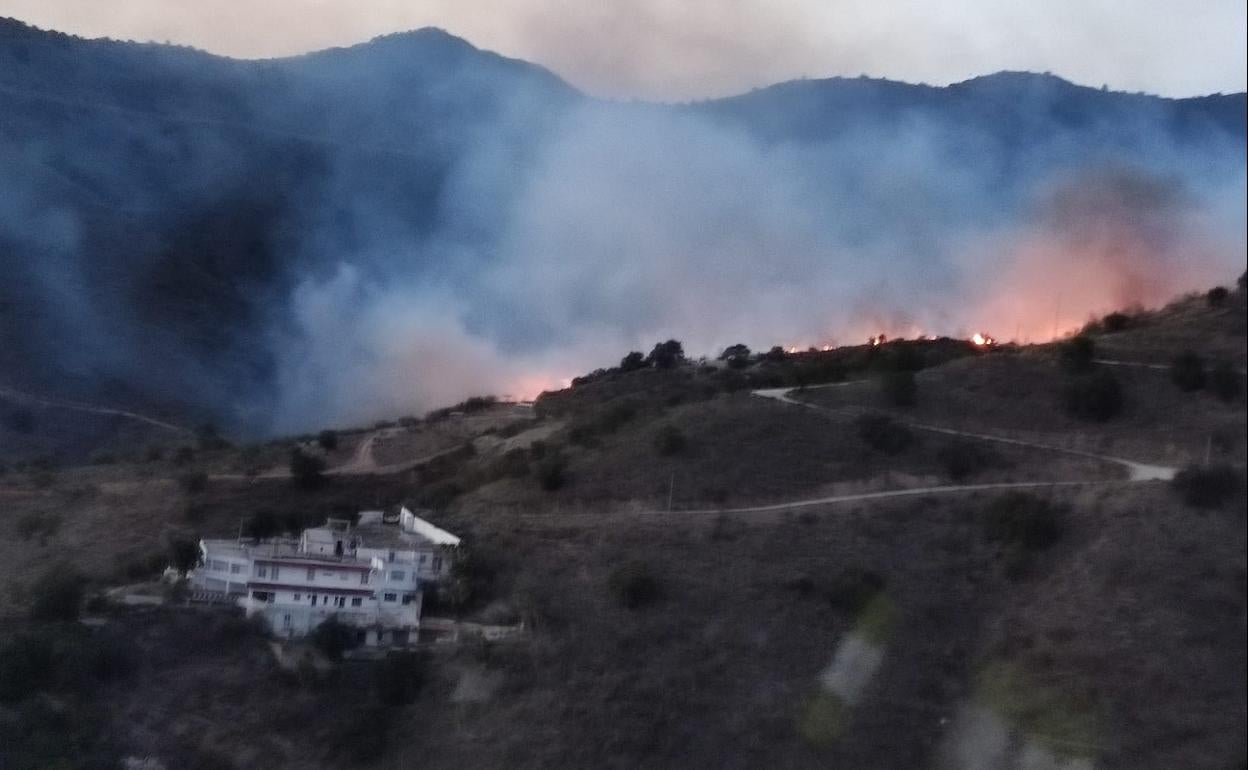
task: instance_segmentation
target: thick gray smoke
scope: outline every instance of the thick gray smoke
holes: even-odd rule
[[[982,160],[948,157],[951,137],[923,122],[864,128],[815,144],[770,144],[696,113],[589,102],[568,114],[535,157],[516,170],[491,146],[482,147],[457,166],[444,206],[491,232],[481,246],[391,237],[399,227],[376,223],[364,247],[338,253],[339,267],[327,276],[302,282],[293,295],[297,334],[281,347],[280,427],[293,429],[325,418],[346,423],[443,405],[480,391],[525,397],[672,336],[696,354],[714,354],[730,343],[806,345],[862,342],[869,333],[966,335],[981,330],[1003,338],[1046,339],[1079,326],[1092,315],[1135,304],[1152,304],[1236,277],[1245,265],[1244,171],[1197,150],[1154,156],[1147,163],[1070,168],[1038,159],[1006,170],[990,152]],[[427,260],[439,265],[431,274],[408,269]]]
[[[0,20],[0,115],[0,385],[107,387],[204,407],[236,433],[265,434],[417,413],[481,393],[528,397],[671,337],[699,356],[741,341],[754,348],[859,343],[872,334],[991,334],[1003,339],[1044,340],[1081,325],[1090,315],[1235,280],[1246,262],[1243,95],[1180,102],[1080,88],[1051,77],[1006,73],[943,89],[869,80],[797,81],[735,98],[681,106],[602,102],[582,96],[543,70],[480,51],[444,33],[429,30],[302,58],[256,63],[226,61],[190,51],[57,38]]]

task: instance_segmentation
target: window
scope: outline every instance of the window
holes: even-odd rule
[[[254,591],[252,594],[252,598],[258,601],[270,601],[269,597],[269,593],[264,591]]]
[[[271,604],[275,602],[276,592],[269,592],[266,596],[266,602]]]
[[[361,571],[360,576],[360,585],[366,585],[368,581],[369,572],[365,571]]]
[[[395,570],[390,572],[390,581],[402,581],[406,578],[405,571],[401,570]]]
[[[291,614],[284,614],[283,619],[283,629],[290,629],[291,625]]]
[[[309,581],[315,581],[316,572],[315,568],[308,568],[306,578]]]
[[[389,602],[395,602],[397,599],[397,594],[393,593],[385,593],[383,596],[384,601]]]
[[[313,593],[310,597],[310,600],[311,606],[315,607],[317,604],[317,595]]]
[[[211,563],[212,570],[217,571],[225,571],[226,567],[225,562],[218,560],[213,560]]]
[[[362,598],[358,597],[354,597],[351,601],[351,607],[358,607],[362,606]]]
[[[419,562],[421,566],[425,565],[426,561],[427,561],[428,555],[422,553],[420,556]]]
[[[335,573],[333,570],[327,570],[322,570],[321,574],[325,577],[333,577]]]
[[[230,575],[236,575],[243,571],[243,565],[239,564],[230,564]]]
[[[275,581],[279,576],[279,568],[276,564],[272,568],[272,577]]]
[[[395,551],[392,550],[388,552],[388,562],[394,562],[396,556]]]
[[[263,565],[258,565],[256,571],[258,577],[262,578],[266,578],[268,570],[267,566]]]
[[[409,605],[413,602],[415,598],[415,594],[404,594],[402,598],[402,605]]]
[[[301,601],[301,594],[299,593],[294,593],[293,596],[293,601],[297,601],[295,602]]]
[[[336,597],[335,602],[335,606],[341,608],[345,606],[346,597]]]
[[[434,556],[432,562],[432,570],[436,573],[441,571],[442,563],[442,556]]]

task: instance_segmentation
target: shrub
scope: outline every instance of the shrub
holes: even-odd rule
[[[776,363],[783,362],[786,358],[787,354],[783,347],[779,346],[774,346],[763,355],[764,359],[769,362]]]
[[[566,460],[562,454],[556,451],[552,451],[545,454],[537,463],[535,469],[535,475],[541,488],[546,491],[554,491],[560,489],[567,483]]]
[[[1236,401],[1240,398],[1243,386],[1241,374],[1229,361],[1219,361],[1213,368],[1210,374],[1209,383],[1210,389],[1220,400],[1230,403]]]
[[[47,514],[35,512],[29,512],[20,516],[17,521],[17,531],[22,540],[29,540],[38,536],[41,545],[46,544],[47,540],[58,532],[61,524],[61,516],[54,514]]]
[[[1234,468],[1224,465],[1217,465],[1209,467],[1191,467],[1181,470],[1172,481],[1172,486],[1187,504],[1193,507],[1204,508],[1218,507],[1232,499],[1240,489],[1240,475]]]
[[[916,403],[917,389],[917,382],[913,371],[906,369],[899,369],[885,372],[880,379],[881,392],[886,403],[893,406],[911,407]]]
[[[146,448],[144,455],[145,462],[158,462],[164,459],[164,452],[162,448],[155,445],[153,445]]]
[[[322,485],[325,480],[324,472],[326,464],[323,458],[308,454],[297,448],[292,452],[289,466],[292,480],[296,486],[306,489],[313,489]]]
[[[355,647],[358,642],[356,630],[339,621],[335,616],[331,616],[315,628],[311,635],[311,640],[315,647],[323,653],[332,661],[341,661],[345,652]]]
[[[656,344],[647,358],[647,362],[656,368],[663,369],[670,369],[684,361],[684,353],[682,344],[676,340],[670,340]]]
[[[178,481],[183,490],[189,494],[197,494],[206,490],[208,485],[209,479],[208,474],[203,471],[192,471],[180,475]]]
[[[654,441],[655,447],[659,454],[666,456],[675,455],[685,450],[687,443],[685,435],[678,427],[669,424],[663,426],[657,431]]]
[[[274,511],[267,509],[261,509],[252,514],[246,522],[245,531],[248,537],[259,539],[266,539],[274,537],[284,530],[284,526],[280,518]]]
[[[1079,335],[1068,340],[1059,347],[1059,360],[1061,365],[1066,371],[1074,373],[1082,373],[1090,371],[1094,367],[1095,345],[1091,338],[1083,335]]]
[[[1080,375],[1068,381],[1063,390],[1063,400],[1066,411],[1073,417],[1096,422],[1103,422],[1113,418],[1120,412],[1124,404],[1124,396],[1118,380],[1111,371],[1100,369],[1090,374]]]
[[[195,456],[195,452],[193,448],[188,446],[181,446],[176,449],[172,457],[173,463],[178,466],[183,466],[193,461]]]
[[[1229,290],[1222,286],[1218,286],[1209,290],[1206,295],[1207,303],[1209,307],[1219,307],[1223,305],[1229,296]]]
[[[854,567],[850,567],[841,570],[833,579],[826,592],[827,598],[834,608],[854,614],[860,613],[885,586],[884,578],[875,572]]]
[[[32,586],[33,600],[30,611],[31,617],[36,620],[47,621],[72,621],[78,618],[84,594],[84,579],[76,570],[66,565],[52,567]]]
[[[223,449],[230,447],[230,443],[220,436],[216,426],[210,423],[206,423],[198,426],[195,431],[197,442],[200,449],[207,451]]]
[[[909,448],[914,443],[914,436],[910,429],[904,425],[896,422],[886,415],[863,415],[855,421],[857,432],[861,440],[873,449],[891,455],[899,454]]]
[[[628,372],[646,368],[647,364],[644,354],[639,351],[631,351],[622,358],[619,367],[623,372]]]
[[[1189,350],[1177,356],[1171,363],[1170,372],[1171,378],[1175,385],[1184,392],[1195,392],[1204,388],[1206,381],[1206,374],[1203,359],[1198,355]]]
[[[1114,312],[1105,316],[1102,320],[1102,327],[1105,333],[1115,333],[1123,331],[1131,327],[1132,318],[1123,312]]]
[[[937,452],[937,458],[950,478],[955,481],[960,481],[972,475],[991,463],[993,459],[992,455],[979,444],[968,441],[958,440],[942,446]]]
[[[169,554],[171,566],[179,572],[183,574],[196,566],[199,560],[200,554],[198,543],[194,539],[188,538],[175,538],[169,542]]]
[[[640,409],[637,402],[631,399],[622,399],[612,404],[598,422],[599,429],[606,433],[614,432],[635,417]]]
[[[339,442],[339,436],[335,430],[323,430],[318,434],[317,441],[320,447],[326,451],[332,451],[338,448]]]
[[[416,652],[392,652],[374,666],[373,672],[374,686],[379,702],[388,707],[398,707],[412,703],[422,688],[427,678],[427,659],[423,654]]]
[[[749,364],[751,353],[749,347],[741,343],[738,343],[725,348],[718,358],[722,361],[725,361],[730,368],[737,369],[745,368]]]
[[[1059,541],[1063,533],[1059,511],[1047,501],[1028,493],[1010,493],[997,498],[989,505],[984,520],[984,531],[988,540],[1028,551],[1037,551],[1047,549]]]
[[[609,588],[621,606],[630,609],[637,609],[653,603],[661,597],[661,586],[646,563],[635,560],[618,566],[610,574],[608,580]]]

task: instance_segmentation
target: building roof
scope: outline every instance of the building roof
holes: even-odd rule
[[[404,506],[400,515],[400,526],[403,530],[417,535],[437,545],[448,546],[458,546],[461,542],[460,538],[438,527],[427,521],[416,516]]]

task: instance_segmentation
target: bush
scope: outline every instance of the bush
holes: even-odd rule
[[[653,603],[661,597],[661,586],[652,573],[648,565],[643,562],[633,561],[616,567],[608,577],[608,587],[621,606],[630,609],[637,609]]]
[[[988,540],[1028,551],[1037,551],[1047,549],[1059,541],[1063,533],[1060,512],[1047,501],[1028,493],[1009,493],[998,498],[989,505],[984,520],[984,531]]]
[[[72,621],[78,618],[84,594],[84,578],[74,569],[66,565],[52,567],[32,586],[33,600],[30,611],[32,619],[43,621]]]
[[[683,452],[687,445],[686,437],[678,427],[668,424],[659,429],[655,436],[654,443],[656,449],[660,455],[669,456]]]
[[[1132,321],[1131,317],[1124,313],[1120,312],[1114,312],[1105,316],[1102,320],[1102,327],[1105,333],[1115,333],[1123,331],[1127,329],[1131,326]]]
[[[566,460],[562,454],[556,451],[552,451],[545,454],[537,463],[534,472],[540,486],[544,491],[554,491],[560,489],[567,483]]]
[[[1230,291],[1224,287],[1218,286],[1209,290],[1206,295],[1207,303],[1209,307],[1219,307],[1223,305],[1229,296]]]
[[[38,536],[41,545],[46,544],[47,540],[58,532],[61,524],[61,516],[54,514],[47,514],[35,512],[29,512],[20,516],[17,521],[17,531],[22,540],[29,540]]]
[[[173,463],[178,466],[183,466],[193,461],[195,456],[195,452],[193,448],[188,446],[181,446],[176,449],[172,457]]]
[[[1239,400],[1243,389],[1241,373],[1228,361],[1220,361],[1213,367],[1209,380],[1210,389],[1220,400],[1229,403]]]
[[[885,586],[883,577],[874,572],[854,567],[842,569],[834,578],[826,591],[827,598],[834,608],[854,614],[860,613]]]
[[[917,382],[913,371],[906,369],[899,369],[885,372],[880,379],[881,392],[886,403],[893,406],[900,406],[905,407],[912,406],[916,403],[917,389]]]
[[[198,564],[200,553],[198,543],[193,538],[174,538],[169,545],[170,564],[179,572],[184,574]]]
[[[1232,499],[1240,489],[1240,473],[1233,468],[1225,465],[1217,465],[1209,467],[1190,467],[1178,472],[1172,482],[1172,487],[1189,506],[1201,508],[1211,508],[1220,506]]]
[[[203,471],[192,471],[180,475],[178,481],[183,490],[189,494],[197,494],[206,490],[208,486],[209,478],[207,473]]]
[[[742,369],[749,365],[751,353],[749,347],[741,343],[726,347],[717,359],[723,361],[731,368],[736,369]]]
[[[621,371],[628,372],[646,368],[647,364],[644,354],[639,351],[631,351],[622,358],[619,367]]]
[[[297,486],[304,489],[313,489],[321,486],[325,480],[324,472],[327,464],[323,458],[308,454],[297,448],[292,453],[289,467],[293,483]]]
[[[427,679],[427,658],[419,652],[391,652],[386,658],[376,664],[373,670],[374,685],[378,700],[387,707],[397,707],[413,703]]]
[[[942,446],[937,452],[937,459],[944,468],[947,475],[954,481],[962,481],[991,464],[994,458],[986,449],[979,444],[968,441],[959,440]]]
[[[331,616],[315,628],[311,635],[312,644],[331,660],[337,662],[341,661],[345,652],[354,648],[358,643],[357,635],[355,630],[338,620],[335,616]]]
[[[1094,367],[1095,345],[1091,338],[1083,335],[1079,335],[1068,340],[1059,347],[1059,360],[1061,365],[1066,371],[1074,373],[1084,373],[1089,371]]]
[[[320,447],[326,451],[334,451],[339,446],[339,437],[337,432],[333,430],[323,430],[318,434],[317,441]]]
[[[863,415],[855,421],[856,429],[861,440],[873,449],[891,455],[899,454],[909,448],[914,443],[914,435],[910,429],[904,425],[896,422],[886,415]]]
[[[1101,369],[1092,373],[1075,377],[1066,384],[1062,393],[1065,409],[1070,415],[1079,419],[1097,422],[1103,422],[1113,418],[1121,411],[1125,399],[1118,379],[1109,370]]]
[[[1188,350],[1176,357],[1171,363],[1170,372],[1171,378],[1175,385],[1184,392],[1195,392],[1204,388],[1206,381],[1206,374],[1203,359],[1198,355]]]
[[[676,340],[670,340],[656,344],[647,358],[648,363],[658,369],[670,369],[684,361],[684,353],[682,344]]]

